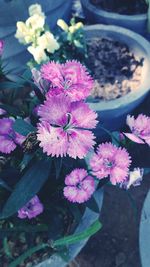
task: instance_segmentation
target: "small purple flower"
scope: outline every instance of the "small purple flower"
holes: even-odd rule
[[[4,45],[4,41],[2,40],[0,40],[0,56],[2,56]]]
[[[132,116],[128,115],[127,117],[127,121],[126,122],[130,129],[132,133],[124,133],[124,135],[128,137],[128,138],[134,142],[141,144],[147,143],[150,147],[150,117],[146,116],[140,113],[136,119]]]
[[[65,181],[66,186],[64,188],[64,196],[71,202],[83,203],[84,202],[88,200],[92,195],[95,190],[95,186],[94,179],[93,177],[88,175],[87,171],[84,169],[80,169],[76,168],[78,169],[74,169],[70,174],[66,176]]]
[[[2,118],[4,119],[0,119],[0,152],[7,154],[11,153],[17,146],[17,144],[19,145],[23,144],[22,143],[25,139],[26,138],[18,133],[17,133],[13,130],[13,126],[14,120],[9,118]]]
[[[24,219],[26,218],[31,219],[36,217],[43,212],[44,208],[42,203],[40,201],[38,197],[39,196],[34,196],[27,204],[18,211],[18,216],[20,219]]]

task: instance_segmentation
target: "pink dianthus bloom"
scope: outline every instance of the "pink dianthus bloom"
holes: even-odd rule
[[[38,215],[42,213],[44,209],[43,205],[40,201],[38,197],[39,196],[34,196],[27,204],[18,211],[18,216],[20,219],[24,219],[26,218],[31,219],[38,216]]]
[[[130,157],[126,149],[118,147],[110,143],[103,143],[98,146],[97,153],[95,153],[92,157],[90,161],[90,165],[92,169],[92,174],[98,178],[98,179],[102,179],[107,177],[109,176],[111,183],[114,184],[121,183],[126,180],[129,174],[129,167],[131,162]]]
[[[2,118],[4,119],[0,119],[0,152],[7,154],[11,153],[17,146],[17,145],[21,145],[21,144],[25,139],[26,138],[18,133],[17,133],[13,130],[13,126],[14,120],[9,118]]]
[[[83,203],[84,202],[88,200],[92,195],[95,190],[95,185],[93,177],[88,175],[87,171],[84,169],[74,169],[70,174],[66,176],[65,181],[66,186],[64,188],[64,196],[71,202]]]
[[[46,96],[47,98],[52,95],[62,93],[62,92],[69,96],[71,99],[71,101],[77,101],[85,99],[89,96],[93,86],[93,81],[91,77],[84,66],[76,60],[71,60],[73,61],[68,61],[64,64],[54,63],[56,62],[50,62],[42,66],[41,69],[42,78],[50,82],[50,89]]]
[[[136,119],[132,116],[128,115],[127,117],[127,121],[126,122],[130,129],[132,133],[124,133],[124,135],[128,137],[128,138],[134,142],[141,144],[147,143],[150,147],[150,117],[146,116],[147,115],[140,114]]]
[[[64,94],[60,94],[52,97],[45,101],[43,105],[39,106],[38,113],[41,121],[38,125],[38,131],[37,138],[40,142],[40,146],[42,147],[44,152],[46,152],[48,156],[52,156],[61,157],[68,155],[73,158],[79,157],[80,158],[84,158],[88,152],[93,146],[95,143],[94,139],[94,135],[89,129],[95,128],[97,122],[96,118],[97,114],[89,108],[88,104],[81,101],[75,102],[70,102],[70,98]]]

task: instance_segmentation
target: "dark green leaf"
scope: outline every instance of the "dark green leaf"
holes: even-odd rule
[[[34,132],[35,131],[35,127],[32,126],[32,125],[21,119],[16,119],[16,120],[13,125],[13,129],[18,133],[24,136],[28,135],[30,132]]]
[[[65,246],[76,243],[77,242],[79,242],[83,240],[84,239],[88,238],[94,234],[101,229],[102,225],[99,221],[100,220],[98,220],[94,222],[89,228],[82,232],[78,234],[74,234],[57,240],[53,242],[52,246],[55,247],[61,246]]]
[[[16,89],[24,86],[18,83],[12,82],[7,81],[9,82],[1,82],[0,85],[0,89]]]
[[[55,158],[54,162],[55,166],[56,175],[56,179],[58,179],[61,171],[62,165],[62,158],[58,157],[60,158]]]
[[[8,258],[12,258],[12,254],[9,246],[7,237],[6,236],[3,240],[3,245],[4,251],[6,255]]]
[[[6,203],[3,208],[1,215],[0,213],[0,218],[6,218],[14,214],[28,202],[33,197],[37,194],[44,184],[48,178],[50,169],[51,167],[51,159],[44,159],[46,160],[41,160],[33,165],[23,176],[17,184],[14,190],[8,199]]]
[[[99,208],[97,203],[94,197],[91,197],[89,201],[87,201],[86,206],[93,211],[97,213],[99,213]]]

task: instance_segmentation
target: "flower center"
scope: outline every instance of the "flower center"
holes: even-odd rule
[[[108,160],[109,159],[104,159],[104,163],[107,168],[111,168],[115,165],[114,164],[113,162]]]

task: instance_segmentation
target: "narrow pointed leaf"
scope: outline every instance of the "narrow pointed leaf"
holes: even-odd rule
[[[47,160],[46,158],[45,160],[41,160],[36,163],[25,173],[17,184],[14,190],[8,199],[6,203],[3,208],[1,215],[0,213],[0,218],[6,218],[14,214],[28,202],[38,193],[48,178],[50,169],[51,167],[51,159]]]

